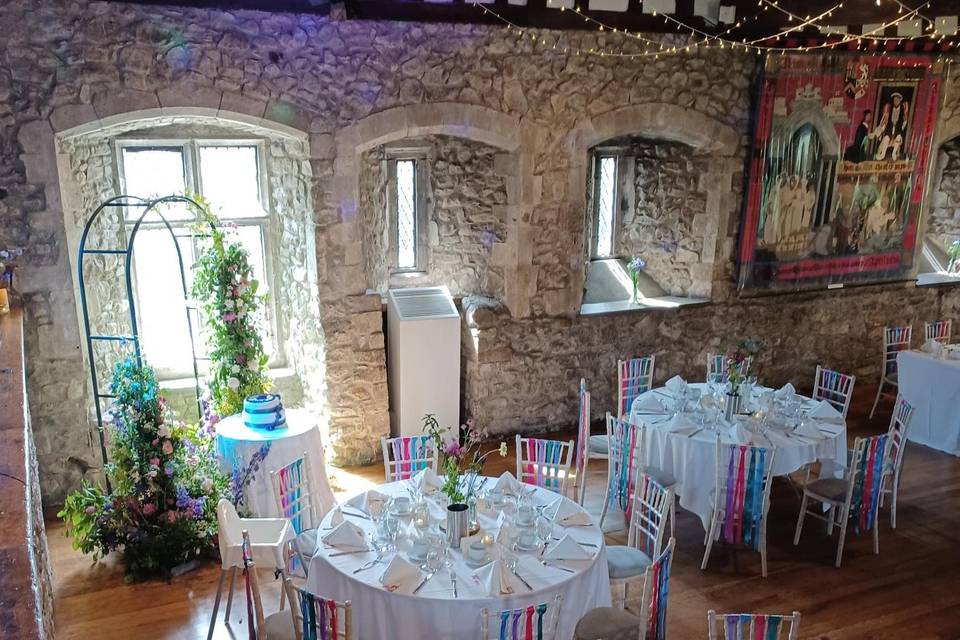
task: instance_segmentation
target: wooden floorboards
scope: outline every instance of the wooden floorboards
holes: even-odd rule
[[[848,537],[841,570],[833,567],[837,536],[828,539],[823,526],[815,520],[808,521],[799,547],[791,544],[799,503],[792,487],[781,479],[774,486],[768,536],[769,576],[761,579],[758,553],[715,546],[707,572],[700,570],[704,533],[698,518],[679,508],[676,526],[677,550],[671,579],[667,636],[682,640],[706,637],[705,611],[784,612],[799,610],[803,616],[800,637],[839,640],[960,639],[960,459],[912,443],[907,449],[896,531],[891,529],[887,512],[883,512],[880,533],[880,556],[873,555],[871,537]],[[130,585],[124,583],[122,569],[114,558],[95,565],[71,549],[60,522],[48,522],[49,545],[54,567],[57,637],[61,640],[128,640],[132,639],[197,640],[205,637],[219,569],[213,564],[167,583],[157,581]],[[883,432],[889,415],[888,406],[872,422],[866,418],[872,389],[863,388],[854,402],[849,437]],[[347,493],[383,480],[382,465],[337,470],[335,481]],[[603,463],[593,465],[587,500],[588,510],[599,516],[605,478]],[[246,638],[247,629],[242,607],[236,607],[228,627],[218,620],[215,638]],[[507,460],[492,456],[486,473],[493,475],[513,466],[512,450]],[[265,573],[261,582],[269,585],[267,611],[276,609],[275,586]],[[621,532],[610,532],[608,542],[623,542]],[[355,602],[355,615],[373,615]]]

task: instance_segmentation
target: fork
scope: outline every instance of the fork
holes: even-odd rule
[[[380,552],[376,558],[366,563],[352,572],[354,574],[358,573],[365,570],[369,569],[378,564],[383,560],[384,553]]]
[[[459,598],[458,594],[456,574],[452,566],[450,566],[449,569],[450,578],[454,594],[454,598]]]

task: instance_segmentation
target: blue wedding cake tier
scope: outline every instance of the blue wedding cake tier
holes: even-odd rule
[[[247,397],[244,401],[243,414],[243,423],[250,428],[271,431],[286,428],[285,413],[280,396],[276,394],[258,394]]]

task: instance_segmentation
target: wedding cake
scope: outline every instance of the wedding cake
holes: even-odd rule
[[[250,428],[271,431],[286,428],[285,413],[280,396],[276,394],[258,394],[247,397],[244,401],[243,414],[244,424]]]

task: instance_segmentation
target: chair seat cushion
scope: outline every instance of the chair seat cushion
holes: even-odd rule
[[[598,453],[608,455],[609,451],[609,444],[607,436],[605,435],[590,435],[588,441],[588,450],[592,453]]]
[[[264,626],[265,636],[270,640],[295,640],[296,636],[292,613],[289,607],[284,610],[274,613],[266,617]]]
[[[649,476],[659,484],[665,488],[672,488],[676,483],[676,479],[671,474],[651,467],[643,467],[641,471]]]
[[[619,579],[642,575],[646,569],[651,563],[651,559],[644,553],[637,548],[621,545],[612,545],[607,547],[608,574],[611,579]]]
[[[845,500],[848,484],[846,480],[835,478],[822,478],[813,481],[804,486],[804,491],[813,495],[841,502]]]
[[[624,610],[612,607],[600,607],[591,610],[580,619],[575,628],[575,640],[636,640],[639,635],[640,619]]]

